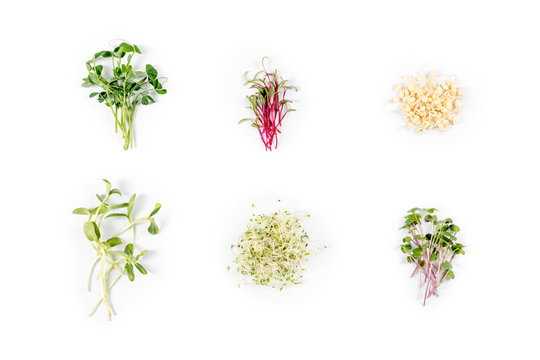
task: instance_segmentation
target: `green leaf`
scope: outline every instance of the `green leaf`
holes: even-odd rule
[[[404,237],[402,241],[404,243],[410,243],[412,239],[408,236],[406,237]]]
[[[447,240],[450,239],[455,241],[456,240],[458,239],[453,235],[447,232],[446,232],[443,234],[446,239],[447,237]]]
[[[99,241],[101,235],[98,227],[96,223],[92,221],[93,222],[85,222],[85,223],[83,227],[84,233],[88,240],[93,241]]]
[[[134,246],[133,243],[128,243],[130,244],[127,244],[124,250],[124,252],[128,257],[132,257],[133,253]]]
[[[404,217],[406,221],[406,223],[416,224],[417,222],[421,220],[421,217],[417,216],[419,215],[412,214]]]
[[[127,210],[127,215],[130,216],[131,216],[131,212],[132,212],[136,196],[136,194],[133,194],[130,199],[128,203]]]
[[[121,194],[120,190],[115,188],[116,189],[112,189],[109,193],[110,195],[117,194],[121,196]]]
[[[135,261],[137,261],[145,255],[148,251],[149,250],[144,250],[135,257]]]
[[[138,45],[133,45],[134,51],[139,54],[142,54],[140,50],[137,46]]]
[[[94,92],[90,94],[89,97],[90,98],[94,97],[100,94],[98,93],[100,92]]]
[[[109,209],[107,206],[101,206],[100,211],[99,209],[99,214],[101,214],[105,213],[110,210]],[[95,215],[97,211],[99,207],[99,206],[97,207],[92,209],[91,212],[92,216],[94,213]]]
[[[405,244],[407,245],[403,245],[402,244],[401,249],[403,253],[407,253],[411,251],[412,247],[412,245],[410,244]]]
[[[167,90],[165,89],[160,89],[156,90],[156,94],[157,93],[162,95],[167,93]]]
[[[426,209],[427,212],[431,214],[432,214],[436,211],[438,210],[435,208],[429,208],[431,209]]]
[[[155,215],[160,210],[161,206],[161,204],[160,203],[156,203],[154,210],[150,213],[149,217],[151,217]]]
[[[452,270],[448,270],[448,271],[447,273],[450,278],[453,279],[455,278],[455,276]]]
[[[95,68],[96,74],[100,76],[101,76],[102,70],[103,70],[103,66],[101,65],[97,65]]]
[[[134,47],[131,45],[127,43],[123,42],[118,46],[119,50],[127,53],[128,52],[132,52],[134,51]]]
[[[465,255],[465,251],[460,248],[459,248],[455,249],[456,250],[452,249],[456,255],[457,254],[460,254]]]
[[[253,122],[253,119],[249,118],[245,118],[241,119],[239,122],[238,120],[238,124],[240,124],[244,122],[249,121]]]
[[[153,235],[154,235],[158,234],[159,230],[158,226],[155,223],[153,219],[150,219],[150,226],[148,228],[148,232]]]
[[[127,43],[124,42],[122,43],[114,49],[113,54],[114,52],[114,56],[121,58],[125,56],[126,53],[133,52],[134,50],[133,46]]]
[[[128,203],[122,203],[120,204],[113,205],[109,208],[114,209],[124,208],[128,207]],[[111,190],[111,194],[114,190],[114,188],[112,192]]]
[[[126,214],[120,213],[112,213],[108,215],[104,218],[119,217],[124,217],[129,218]]]
[[[122,240],[118,237],[114,237],[109,239],[104,243],[106,243],[110,246],[108,247],[113,247],[122,244]]]
[[[131,263],[126,263],[125,266],[125,270],[127,274],[130,281],[134,281],[135,277],[134,270],[133,272],[133,267]]]
[[[441,268],[449,270],[452,269],[452,266],[450,262],[446,261],[441,264]]]
[[[100,82],[99,77],[95,74],[91,73],[88,78],[90,81],[92,83],[96,85],[100,84]]]
[[[453,224],[449,226],[450,230],[456,233],[460,231],[460,229],[457,225]]]
[[[422,254],[423,250],[420,248],[416,248],[411,252],[413,253],[413,257],[415,258],[419,258]]]
[[[104,179],[102,179],[106,184],[106,193],[109,194],[111,189],[111,184],[108,180]]]
[[[78,208],[72,211],[73,214],[88,215],[90,215],[90,210],[89,210],[86,208]]]
[[[140,264],[139,263],[135,263],[135,267],[139,270],[140,273],[146,275],[147,273],[146,269]]]
[[[157,71],[152,65],[148,64],[146,66],[146,74],[147,74],[150,81],[152,82],[157,79],[158,73]]]
[[[111,57],[112,55],[113,54],[109,51],[101,51],[99,52],[94,54],[94,58],[96,59],[100,57],[107,58]]]

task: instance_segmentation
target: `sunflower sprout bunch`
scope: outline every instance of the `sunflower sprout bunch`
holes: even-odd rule
[[[235,262],[238,273],[257,284],[274,287],[279,287],[281,291],[286,285],[295,285],[300,283],[307,261],[318,248],[310,239],[301,224],[300,218],[287,211],[280,210],[270,215],[253,215],[246,231],[241,235],[237,245],[232,246],[235,251]]]
[[[276,150],[278,143],[278,136],[281,132],[280,128],[283,120],[288,113],[296,110],[288,108],[288,104],[293,101],[286,99],[287,91],[292,90],[298,91],[295,87],[286,85],[287,81],[278,76],[277,70],[270,72],[267,71],[264,63],[266,56],[262,61],[262,70],[258,72],[250,79],[247,71],[244,75],[246,81],[245,85],[254,90],[252,95],[246,96],[250,103],[249,107],[253,113],[253,117],[240,120],[239,123],[249,121],[259,132],[262,141],[266,150],[272,150],[272,145]]]
[[[407,262],[414,265],[412,276],[419,276],[420,291],[423,295],[423,305],[433,295],[438,295],[438,288],[444,281],[455,277],[452,263],[456,255],[465,254],[462,244],[457,242],[456,234],[461,230],[450,218],[439,220],[436,214],[437,210],[433,208],[427,209],[413,208],[406,214],[404,224],[401,229],[406,229],[409,235],[403,238],[402,252],[406,254]]]
[[[121,194],[120,190],[111,188],[111,183],[104,179],[106,190],[104,195],[95,194],[99,202],[95,208],[77,208],[72,213],[87,216],[87,220],[83,223],[83,232],[95,252],[96,257],[91,266],[87,281],[86,287],[89,292],[94,272],[98,272],[96,278],[101,288],[101,297],[88,316],[92,315],[103,302],[107,311],[109,321],[114,313],[110,300],[110,291],[123,276],[127,275],[130,281],[135,281],[135,269],[141,274],[146,275],[147,271],[140,262],[141,258],[146,254],[147,249],[135,254],[135,226],[146,221],[149,225],[147,231],[152,235],[158,234],[159,229],[155,222],[153,217],[160,210],[161,206],[158,202],[148,216],[137,218],[133,217],[133,211],[136,195],[132,195],[128,202],[113,202],[113,197],[118,198]],[[121,218],[127,220],[126,225],[121,227],[115,234],[107,238],[103,234],[103,224],[114,218]],[[130,234],[127,240],[120,238],[126,233]],[[116,225],[118,222],[111,222],[110,226]]]
[[[133,148],[133,124],[136,107],[140,104],[147,105],[156,102],[152,96],[167,94],[162,85],[163,78],[159,77],[156,69],[152,65],[147,64],[144,71],[134,69],[131,61],[135,54],[141,54],[140,49],[136,45],[123,42],[111,51],[102,51],[95,53],[93,57],[85,63],[89,75],[83,79],[82,87],[100,87],[100,91],[90,93],[90,98],[96,97],[97,101],[109,107],[115,119],[115,133],[120,129],[124,143],[124,149]],[[110,69],[105,69],[101,62],[112,65]]]

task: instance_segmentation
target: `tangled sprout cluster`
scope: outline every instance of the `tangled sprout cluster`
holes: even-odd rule
[[[236,247],[236,259],[237,271],[257,284],[282,288],[287,285],[297,284],[301,282],[302,274],[305,265],[313,250],[308,236],[300,223],[300,219],[289,212],[280,210],[270,215],[254,215],[246,231],[242,234]]]

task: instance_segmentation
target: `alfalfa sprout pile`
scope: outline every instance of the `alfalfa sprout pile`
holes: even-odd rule
[[[295,285],[301,282],[307,261],[317,250],[321,246],[312,242],[301,223],[301,219],[289,211],[279,210],[269,215],[264,214],[254,215],[251,219],[246,231],[240,236],[237,245],[233,245],[233,251],[235,255],[235,263],[237,271],[247,280],[259,285],[283,288],[288,285]]]

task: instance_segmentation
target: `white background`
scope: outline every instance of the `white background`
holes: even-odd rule
[[[109,359],[120,357],[134,359],[364,359],[473,358],[538,359],[539,288],[538,177],[539,21],[535,1],[284,1],[258,2],[252,1],[12,1],[1,6],[1,32],[0,143],[1,169],[0,358],[5,359]],[[94,255],[82,232],[83,217],[71,215],[73,208],[94,205],[94,193],[103,191],[102,177],[127,194],[135,192],[142,198],[137,210],[144,216],[157,200],[164,205],[156,220],[162,232],[151,239],[141,227],[137,243],[152,250],[144,262],[151,274],[130,284],[125,278],[111,293],[118,316],[107,322],[102,308],[92,319],[85,316],[96,300],[97,293],[85,294],[83,284]],[[308,211],[312,216],[306,225],[312,238],[324,242],[328,248],[312,261],[304,284],[283,290],[238,285],[238,279],[225,269],[233,263],[229,247],[246,227],[254,202],[261,211],[271,211],[279,198],[292,210]],[[108,108],[87,97],[91,90],[80,87],[87,59],[119,37],[139,45],[143,53],[138,64],[152,63],[167,79],[168,94],[138,111],[135,119],[136,149],[124,152]],[[437,298],[422,307],[415,283],[399,249],[401,217],[413,206],[440,208],[440,216],[451,216],[462,229],[461,237],[468,253],[455,262],[456,279],[443,285]],[[420,136],[408,130],[392,102],[394,86],[403,75],[415,75],[422,69],[454,74],[465,89],[466,103],[457,125],[445,133],[436,131]],[[236,122],[247,115],[243,72],[257,69],[263,56],[300,90],[294,97],[296,112],[285,119],[279,150],[266,153],[254,128]]]

